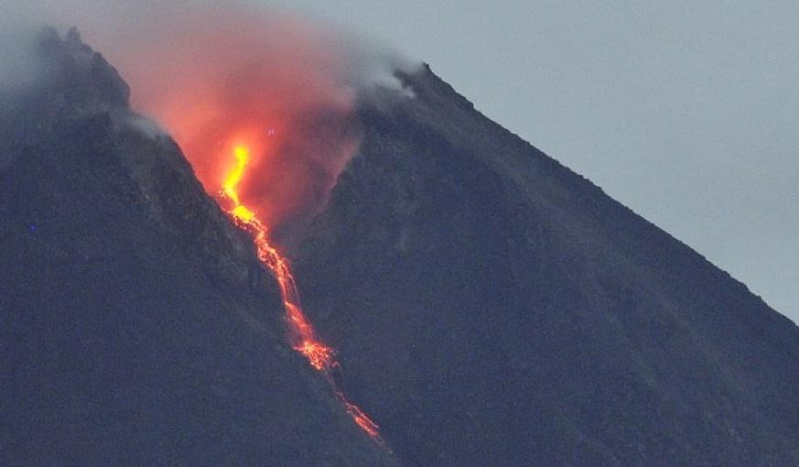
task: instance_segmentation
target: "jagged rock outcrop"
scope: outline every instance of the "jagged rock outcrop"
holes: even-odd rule
[[[273,281],[257,261],[250,240],[230,224],[196,179],[173,140],[128,109],[129,89],[114,69],[83,43],[74,29],[63,39],[49,29],[40,34],[36,48],[39,74],[26,89],[0,95],[0,306],[0,465],[74,464],[147,464],[374,465],[395,463],[389,453],[357,428],[325,381],[287,346],[279,294]]]
[[[479,114],[429,69],[401,77],[415,98],[373,98],[363,100],[360,112],[365,133],[361,149],[335,187],[330,204],[295,253],[299,281],[308,311],[321,334],[339,349],[348,391],[382,426],[382,432],[405,464],[419,465],[797,465],[799,455],[799,329],[698,254],[602,193],[600,189]]]

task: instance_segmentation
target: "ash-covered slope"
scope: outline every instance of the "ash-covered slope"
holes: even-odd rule
[[[733,279],[687,247],[608,197],[599,189],[480,114],[428,69],[402,79],[416,97],[385,104],[390,96],[364,100],[361,111],[366,136],[359,154],[341,177],[327,209],[296,251],[298,275],[307,308],[321,333],[340,351],[346,389],[382,425],[382,432],[400,458],[410,465],[799,465],[799,329]]]
[[[81,42],[74,30],[63,40],[53,31],[45,31],[37,40],[39,78],[25,89],[0,94],[0,374],[0,465],[78,464],[341,465],[392,464],[391,455],[358,429],[324,381],[286,345],[279,294],[271,278],[258,264],[250,241],[230,224],[205,193],[174,142],[128,109],[128,88],[113,68]]]

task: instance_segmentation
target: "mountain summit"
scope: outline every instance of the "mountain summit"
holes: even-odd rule
[[[0,92],[0,369],[0,464],[99,464],[446,465],[799,465],[799,328],[689,248],[605,195],[600,189],[489,120],[426,67],[414,73],[397,73],[405,90],[372,89],[360,97],[357,115],[364,141],[331,192],[329,204],[300,236],[287,240],[306,311],[319,334],[338,351],[341,369],[330,377],[380,425],[380,433],[393,453],[358,428],[330,384],[288,345],[278,285],[259,262],[251,238],[237,229],[204,191],[176,144],[160,129],[128,109],[129,86],[71,30],[64,39],[48,29],[36,41],[38,78],[22,90]]]
[[[82,43],[74,29],[63,39],[49,29],[37,39],[39,78],[23,92],[4,94],[0,130],[0,341],[2,356],[0,387],[0,465],[70,464],[321,465],[392,465],[392,456],[357,427],[331,389],[287,344],[278,286],[258,262],[251,240],[234,226],[205,193],[174,141],[128,109],[128,87],[105,60]]]
[[[382,433],[409,465],[797,465],[799,456],[799,329],[735,280],[684,245],[604,194],[600,189],[478,113],[470,103],[428,69],[401,77],[411,99],[398,99],[385,111],[386,97],[362,100],[360,113],[366,134],[359,153],[336,184],[331,202],[297,250],[299,283],[314,322],[340,351],[349,390],[382,425]]]

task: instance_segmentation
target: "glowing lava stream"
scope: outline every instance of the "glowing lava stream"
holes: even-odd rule
[[[348,401],[341,390],[337,388],[332,376],[332,370],[339,365],[334,358],[335,351],[318,339],[312,326],[303,313],[297,287],[288,263],[275,248],[270,245],[268,237],[268,230],[252,210],[242,204],[238,196],[237,187],[243,175],[249,159],[248,149],[243,146],[236,146],[234,150],[237,165],[225,178],[220,194],[232,207],[226,211],[236,225],[251,234],[257,249],[258,258],[274,275],[279,285],[293,348],[305,356],[313,368],[323,373],[334,387],[335,392],[354,421],[371,437],[382,444],[377,425],[356,405]]]

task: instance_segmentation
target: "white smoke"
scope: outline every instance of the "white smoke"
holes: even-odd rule
[[[143,45],[156,39],[170,29],[171,24],[182,22],[186,17],[200,11],[223,17],[233,11],[250,11],[258,15],[291,16],[299,18],[296,14],[275,8],[255,5],[252,1],[238,0],[222,2],[195,0],[174,0],[167,2],[109,2],[102,0],[8,0],[0,4],[0,89],[16,88],[29,83],[36,75],[35,64],[31,58],[32,37],[45,26],[55,27],[62,34],[74,26],[78,28],[84,41],[107,58],[112,65],[122,64],[137,49],[147,49]],[[362,92],[375,88],[394,90],[406,96],[412,95],[394,75],[397,70],[410,74],[421,66],[421,62],[404,57],[379,41],[363,37],[316,19],[302,18],[305,23],[324,31],[347,52],[349,76],[347,85],[352,86]],[[151,73],[160,73],[154,68]],[[168,41],[163,47],[169,47]]]

